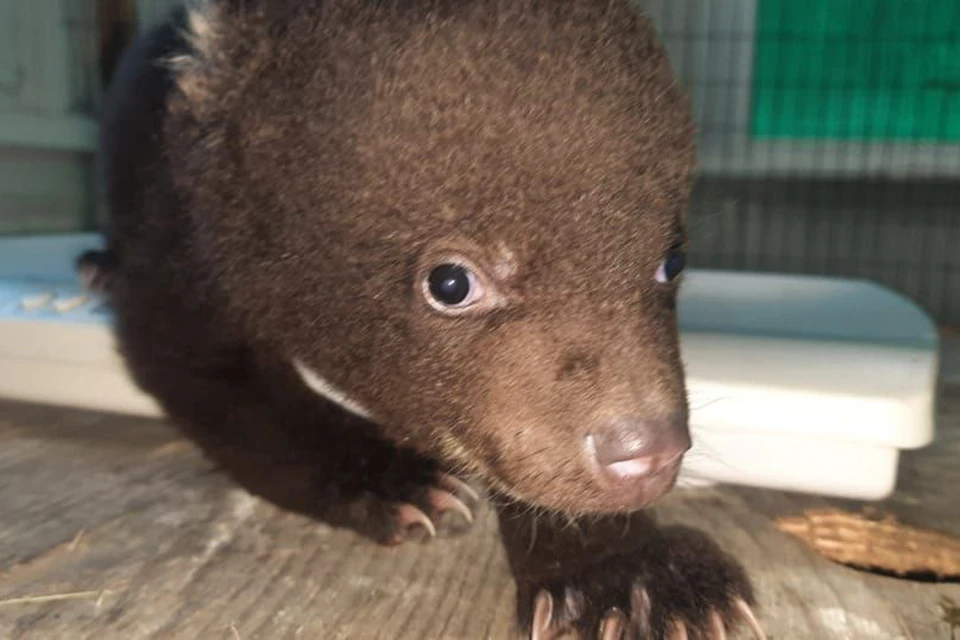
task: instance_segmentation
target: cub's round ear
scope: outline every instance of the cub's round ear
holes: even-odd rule
[[[224,63],[226,56],[224,36],[226,17],[219,3],[209,0],[189,0],[186,7],[187,23],[183,35],[189,50],[166,60],[172,70],[173,76],[181,98],[195,115],[202,118],[208,108],[216,93],[213,88],[218,69]]]

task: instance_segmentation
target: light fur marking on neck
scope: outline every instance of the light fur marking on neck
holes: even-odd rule
[[[355,401],[350,398],[347,394],[336,387],[307,366],[294,359],[293,365],[303,381],[312,391],[358,416],[369,420],[373,419],[372,413]]]

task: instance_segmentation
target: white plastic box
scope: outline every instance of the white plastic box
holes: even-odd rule
[[[894,489],[900,450],[922,447],[933,440],[938,363],[938,337],[935,325],[914,303],[871,282],[821,278],[715,272],[691,273],[681,295],[680,310],[695,446],[686,459],[684,475],[688,482],[703,480],[737,483],[865,499],[882,499]]]
[[[881,499],[893,490],[900,450],[924,446],[932,440],[938,363],[938,340],[935,325],[913,303],[873,283],[837,279],[702,271],[690,271],[679,298],[683,354],[687,369],[694,447],[685,460],[682,481],[688,484],[727,482],[864,499]],[[83,250],[100,245],[94,235],[0,239],[0,396],[39,402],[149,416],[160,415],[156,403],[132,385],[115,350],[109,315],[94,301],[58,311],[55,303],[73,300],[80,292],[73,273],[73,259]],[[24,299],[35,304],[25,309]]]

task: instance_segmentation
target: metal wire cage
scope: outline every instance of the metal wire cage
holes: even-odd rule
[[[692,96],[700,129],[700,175],[691,216],[692,262],[699,267],[839,275],[876,280],[913,298],[942,324],[960,325],[960,0],[639,0],[639,7],[657,23],[679,76]]]
[[[700,173],[691,214],[691,262],[698,267],[838,275],[873,279],[916,300],[942,324],[960,326],[960,0],[635,0],[659,27],[681,81],[691,93],[699,126]],[[0,232],[35,232],[88,224],[92,216],[83,185],[90,183],[89,160],[72,148],[39,159],[0,147],[0,156],[37,179],[0,181]],[[64,111],[95,112],[95,16],[135,14],[141,25],[150,24],[183,0],[66,0],[48,5],[63,12],[45,18],[33,4],[11,5],[28,18],[68,27],[71,53],[56,59],[83,61],[76,72],[51,85],[50,95],[60,96],[62,87],[78,87]],[[101,23],[102,59],[111,48],[106,27]],[[27,77],[55,80],[45,66]],[[0,131],[20,136],[25,127],[10,125]],[[31,184],[45,185],[42,193],[25,192]]]

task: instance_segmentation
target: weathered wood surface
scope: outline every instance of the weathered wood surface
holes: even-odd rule
[[[485,509],[470,534],[390,550],[280,511],[235,489],[164,423],[0,402],[0,638],[67,639],[338,639],[510,638],[513,591],[496,538],[493,514]],[[764,623],[774,639],[950,639],[950,627],[941,621],[940,600],[944,595],[960,603],[960,585],[915,583],[865,574],[829,563],[773,527],[773,518],[818,506],[855,506],[843,502],[755,489],[726,488],[677,492],[659,509],[662,519],[696,525],[710,532],[747,564],[759,588]],[[903,457],[899,492],[883,506],[910,523],[960,535],[960,387],[953,386],[942,396],[938,444]]]

